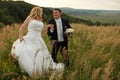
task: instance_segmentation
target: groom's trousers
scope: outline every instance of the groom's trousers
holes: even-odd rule
[[[62,41],[64,42],[54,42],[52,48],[52,52],[51,52],[53,60],[53,61],[57,63],[58,62],[57,59],[57,55],[59,49],[62,56],[66,66],[69,66],[69,62],[70,64],[69,60],[68,49],[68,42]]]

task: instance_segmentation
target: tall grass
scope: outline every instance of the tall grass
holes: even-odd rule
[[[73,36],[71,40],[69,40],[69,49],[70,61],[71,63],[69,67],[65,68],[64,74],[63,76],[63,80],[120,80],[120,27],[118,26],[108,26],[106,27],[102,26],[96,27],[98,26],[88,26],[81,24],[71,24],[74,30]],[[18,30],[20,25],[16,24],[15,24],[11,26],[7,26],[1,30],[0,35],[0,79],[6,80],[10,80],[14,78],[18,78],[20,75],[22,80],[26,79],[26,75],[21,73],[18,66],[17,62],[13,62],[10,58],[9,56],[12,44],[18,37]],[[51,47],[49,43],[49,39],[47,35],[46,36],[46,32],[47,31],[43,32],[43,37],[49,49],[50,51],[51,49]],[[62,55],[58,54],[58,59],[61,63],[63,61],[61,56]],[[25,32],[26,34],[26,29]]]

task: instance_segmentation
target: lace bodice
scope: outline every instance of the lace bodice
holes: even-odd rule
[[[44,25],[43,26],[43,22],[35,20],[31,20],[28,25],[28,31],[27,35],[36,35],[39,34],[37,35],[41,34],[41,31]]]

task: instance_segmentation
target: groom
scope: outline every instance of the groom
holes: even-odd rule
[[[60,9],[56,8],[54,9],[53,10],[53,16],[54,18],[49,21],[48,29],[47,32],[48,36],[50,36],[51,43],[53,43],[52,51],[51,52],[53,60],[53,61],[57,63],[58,62],[57,59],[57,55],[59,49],[64,60],[66,66],[69,66],[70,62],[69,60],[68,49],[68,38],[71,36],[67,36],[65,35],[65,31],[67,28],[71,28],[70,24],[69,24],[68,20],[61,18],[62,12]]]

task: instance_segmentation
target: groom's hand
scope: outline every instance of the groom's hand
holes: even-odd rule
[[[70,40],[72,38],[72,34],[68,34],[70,35],[67,35],[68,40]]]

